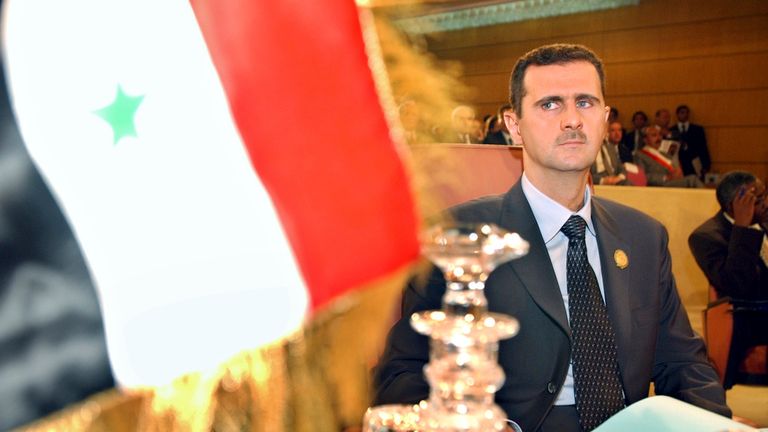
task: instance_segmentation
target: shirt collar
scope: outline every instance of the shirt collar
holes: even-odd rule
[[[527,178],[524,171],[521,178],[523,192],[531,208],[545,243],[547,243],[557,235],[562,227],[571,216],[575,214],[581,216],[587,223],[587,228],[592,235],[596,235],[591,216],[591,193],[589,187],[585,188],[584,201],[585,204],[575,213],[550,198],[536,188]]]
[[[724,211],[723,210],[723,214],[727,221],[731,223],[732,226],[735,222],[735,221],[729,214]],[[760,224],[756,223],[751,225],[750,224],[749,228],[762,231],[763,230]]]

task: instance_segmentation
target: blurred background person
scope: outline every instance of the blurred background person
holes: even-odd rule
[[[475,130],[475,110],[469,106],[465,105],[459,105],[452,110],[451,117],[451,129],[441,134],[438,141],[445,143],[462,143],[466,144],[479,143]]]
[[[484,139],[486,134],[485,127],[485,123],[479,119],[475,118],[472,120],[471,135],[471,141],[474,143],[482,143]]]
[[[498,125],[497,130],[493,132],[489,132],[482,143],[489,144],[512,145],[513,143],[512,137],[503,119],[504,113],[511,113],[512,109],[511,105],[505,104],[500,107],[496,116],[494,116],[496,125]]]
[[[398,110],[400,117],[400,121],[403,128],[405,141],[409,144],[424,143],[432,142],[433,138],[426,130],[423,123],[420,106],[413,100],[407,100],[399,105]]]
[[[590,171],[593,183],[603,185],[631,185],[626,176],[626,170],[619,157],[619,147],[623,134],[621,123],[617,121],[609,123],[607,136],[604,140]]]
[[[642,131],[647,126],[648,118],[646,114],[642,111],[638,111],[633,114],[632,118],[633,130],[625,132],[619,151],[620,158],[622,162],[634,163],[634,152],[640,149],[644,144]]]
[[[619,113],[618,109],[612,106],[611,106],[609,110],[608,122],[609,124],[618,121],[620,124]]]
[[[710,169],[711,163],[705,131],[703,127],[689,121],[690,115],[690,108],[686,105],[679,105],[676,110],[677,122],[673,129],[675,130],[681,144],[678,157],[679,157],[680,165],[684,175],[688,175],[693,174],[703,180],[705,175]]]
[[[730,297],[736,300],[768,300],[768,241],[765,230],[768,214],[765,184],[751,173],[743,171],[734,171],[723,176],[716,189],[716,196],[721,208],[715,215],[693,231],[688,240],[691,251],[701,269],[719,297]],[[745,357],[749,348],[756,345],[768,344],[768,315],[767,310],[762,313],[745,311],[733,314],[734,321],[733,334],[724,384],[725,389],[731,388],[737,380],[738,369]]]
[[[671,115],[669,111],[665,108],[661,108],[655,112],[654,124],[660,129],[661,138],[668,140],[677,140],[677,135],[670,129]]]
[[[703,183],[694,175],[684,176],[673,155],[660,150],[661,144],[661,128],[655,125],[646,127],[644,131],[644,147],[635,153],[635,162],[645,173],[648,186],[658,186],[673,187],[694,188],[703,187]]]

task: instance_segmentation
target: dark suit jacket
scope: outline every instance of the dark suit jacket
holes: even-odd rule
[[[492,144],[507,145],[512,144],[507,142],[504,135],[502,131],[498,131],[493,133],[490,133],[484,138],[483,143],[486,144]]]
[[[733,226],[725,217],[721,211],[697,228],[689,237],[689,245],[698,264],[716,290],[719,297],[728,296],[735,299],[750,300],[768,300],[768,269],[761,258],[760,253],[764,232],[746,227]],[[729,357],[725,373],[724,384],[726,388],[731,388],[737,381],[738,370],[749,347],[768,343],[768,314],[736,311],[733,314],[733,329]]]
[[[693,332],[677,293],[671,272],[666,230],[659,223],[635,210],[603,199],[592,198],[592,212],[600,249],[607,305],[616,334],[618,358],[626,401],[629,405],[648,396],[650,382],[654,381],[656,394],[669,395],[724,415],[730,415],[718,377],[706,359],[703,342]],[[496,395],[496,401],[512,420],[520,424],[525,431],[536,431],[553,405],[566,376],[571,352],[571,334],[564,305],[548,253],[529,205],[519,182],[504,195],[479,199],[459,206],[452,211],[460,221],[494,223],[503,228],[518,233],[531,243],[528,255],[500,266],[488,278],[485,289],[490,310],[512,315],[521,322],[520,334],[499,345],[499,360],[507,379]],[[427,284],[410,283],[403,298],[402,319],[393,327],[375,377],[377,390],[374,403],[414,403],[426,398],[429,390],[421,369],[428,360],[428,339],[411,329],[408,319],[414,311],[440,308],[446,282],[435,268]],[[629,256],[629,267],[618,269],[613,257],[619,248]]]
[[[631,130],[633,131],[628,131],[624,134],[621,142],[619,148],[619,152],[620,158],[622,162],[627,162],[634,163],[633,152],[642,148],[644,144],[641,132],[637,143],[635,143],[635,130]]]
[[[760,253],[764,232],[749,228],[734,226],[725,217],[721,210],[717,215],[707,220],[692,233],[688,239],[691,250],[699,266],[720,296],[728,296],[739,299],[768,300],[768,269],[760,257]]]
[[[684,175],[697,174],[693,165],[693,160],[699,158],[703,171],[709,171],[711,164],[704,127],[689,122],[689,127],[685,133],[681,132],[677,125],[672,129],[678,134],[681,145],[679,153],[680,166]]]

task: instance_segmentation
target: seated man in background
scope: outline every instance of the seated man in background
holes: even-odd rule
[[[619,156],[619,147],[623,134],[621,123],[617,121],[609,123],[608,134],[602,145],[597,157],[590,170],[594,184],[605,185],[628,185],[632,184],[627,180],[626,174],[626,170]]]
[[[635,153],[635,161],[638,166],[644,170],[647,180],[647,186],[654,186],[677,187],[686,188],[698,188],[703,187],[703,183],[694,175],[684,176],[680,168],[677,163],[670,154],[660,151],[661,141],[661,129],[657,126],[648,126],[644,132],[644,140],[645,146]]]
[[[408,144],[428,143],[434,141],[424,126],[420,106],[413,100],[406,100],[399,105],[398,109],[405,139]]]
[[[467,105],[459,105],[451,112],[451,129],[439,135],[438,142],[447,143],[458,143],[471,144],[480,142],[475,133],[475,110]]]
[[[648,118],[646,114],[642,111],[638,111],[634,113],[632,118],[633,130],[626,132],[623,137],[619,152],[622,162],[627,162],[634,163],[634,152],[642,147],[643,143],[643,137],[642,130],[647,126]]]
[[[670,127],[671,117],[669,110],[662,108],[657,110],[655,114],[654,123],[659,129],[661,134],[662,139],[673,140],[679,140],[679,135],[677,134],[677,130]]]
[[[765,202],[766,194],[765,184],[750,173],[741,171],[735,171],[725,175],[717,186],[716,196],[721,207],[719,212],[696,229],[689,237],[689,245],[698,264],[720,297],[729,296],[735,299],[768,300],[768,243],[764,227],[768,217],[768,207]],[[724,383],[725,388],[732,387],[740,366],[749,347],[768,343],[768,314],[746,313],[734,314],[733,336]]]
[[[496,116],[496,124],[500,126],[497,131],[489,131],[482,142],[486,144],[513,145],[512,137],[503,120],[504,113],[512,112],[512,107],[508,103],[500,107]]]

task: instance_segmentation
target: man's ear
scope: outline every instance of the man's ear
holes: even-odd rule
[[[508,111],[503,113],[504,121],[510,134],[514,143],[522,143],[523,141],[520,133],[520,129],[517,116],[514,112]]]
[[[604,122],[607,123],[610,115],[610,111],[611,107],[606,105],[605,107],[605,111]]]

